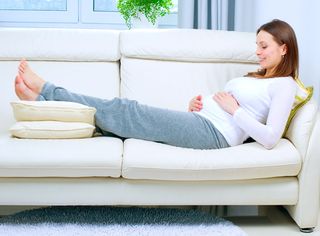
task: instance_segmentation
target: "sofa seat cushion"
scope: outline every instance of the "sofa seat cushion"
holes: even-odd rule
[[[293,145],[287,139],[281,139],[278,145],[273,150],[267,150],[256,142],[223,149],[213,150],[199,150],[175,147],[164,144],[134,139],[127,139],[124,144],[124,150],[122,176],[129,179],[177,180],[186,180],[190,181],[197,180],[240,180],[266,178],[284,176],[295,176],[299,173],[301,166],[301,158],[299,153]]]
[[[44,140],[11,138],[10,135],[4,135],[0,137],[0,177],[86,177],[91,176],[114,177],[119,177],[121,173],[121,168],[123,148],[123,143],[120,139],[108,137],[97,137],[85,139]]]

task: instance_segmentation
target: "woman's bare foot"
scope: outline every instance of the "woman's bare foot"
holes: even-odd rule
[[[23,59],[20,63],[18,68],[19,72],[19,76],[23,79],[25,85],[30,89],[37,94],[38,94],[41,92],[42,88],[45,83],[45,81],[35,73],[32,70],[29,65],[27,61]]]
[[[38,94],[34,92],[29,88],[28,88],[24,82],[24,80],[19,76],[21,75],[17,75],[15,81],[15,90],[16,94],[19,98],[20,100],[33,101],[37,99]]]

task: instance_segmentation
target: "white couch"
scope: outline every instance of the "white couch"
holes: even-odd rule
[[[72,140],[37,140],[17,139],[10,137],[8,130],[15,122],[9,102],[17,100],[13,86],[19,60],[27,57],[32,68],[40,75],[47,80],[76,92],[108,99],[118,96],[137,100],[142,103],[160,107],[186,111],[190,99],[194,96],[200,94],[206,95],[222,89],[224,85],[229,79],[243,75],[258,68],[257,59],[255,55],[255,33],[196,30],[147,30],[127,31],[64,29],[11,29],[1,28],[0,33],[0,70],[1,74],[0,95],[0,205],[197,205],[283,205],[300,228],[312,228],[316,226],[319,209],[319,185],[320,147],[319,143],[320,131],[319,112],[315,102],[311,101],[300,110],[292,122],[285,138],[272,150],[267,150],[256,142],[219,150],[197,150],[175,147],[158,143],[133,139],[122,140],[114,137],[100,137]]]

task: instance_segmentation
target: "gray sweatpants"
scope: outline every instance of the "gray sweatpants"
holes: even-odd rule
[[[216,129],[210,121],[195,113],[191,112],[182,112],[158,108],[140,104],[136,101],[120,98],[115,98],[111,100],[107,100],[73,93],[63,88],[59,87],[47,82],[44,86],[37,100],[42,101],[47,100],[76,102],[96,108],[95,121],[98,130],[104,135],[115,135],[124,138],[133,138],[159,142],[175,146],[182,147],[200,149],[215,149],[229,147],[229,146],[222,134]]]

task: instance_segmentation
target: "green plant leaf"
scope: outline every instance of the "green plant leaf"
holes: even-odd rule
[[[144,14],[148,21],[155,25],[156,22],[158,18],[170,13],[170,10],[173,6],[172,0],[118,0],[117,5],[117,7],[120,13],[123,17],[125,21],[125,22],[129,29],[131,28],[131,22],[132,18],[139,18],[139,14]]]

